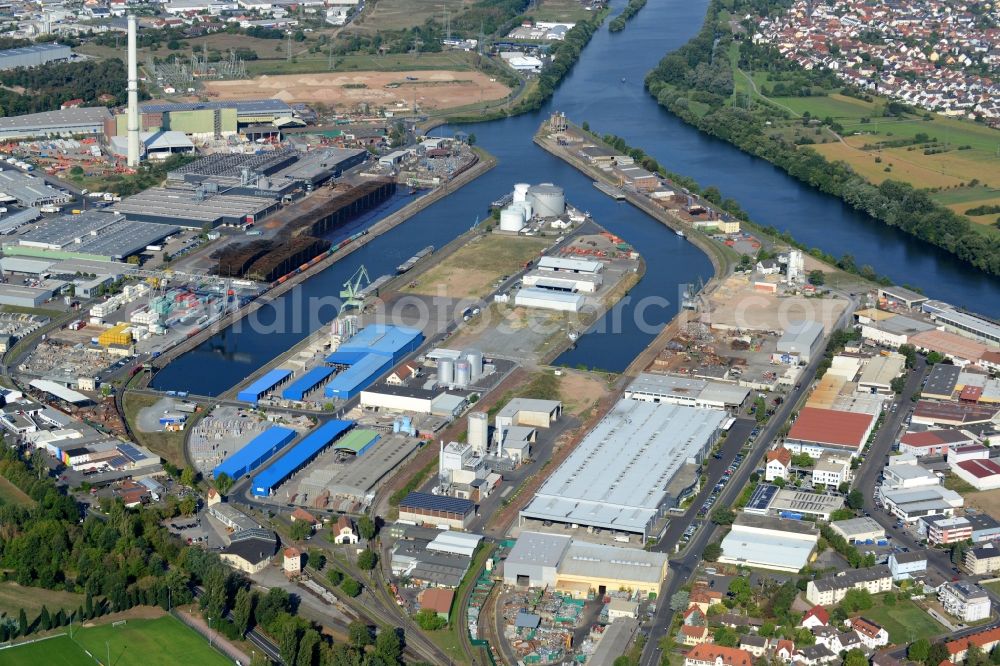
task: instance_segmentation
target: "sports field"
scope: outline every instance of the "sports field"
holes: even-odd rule
[[[116,627],[109,624],[75,630],[73,639],[65,635],[0,651],[0,662],[7,666],[35,666],[42,663],[48,666],[93,666],[96,659],[104,663],[110,650],[110,661],[115,666],[172,666],[176,664],[197,664],[201,666],[231,666],[232,661],[209,646],[206,640],[170,615],[153,620],[130,620],[124,625]]]

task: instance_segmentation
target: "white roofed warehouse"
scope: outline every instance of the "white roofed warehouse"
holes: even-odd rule
[[[803,321],[789,324],[784,331],[776,346],[776,352],[784,354],[797,355],[801,363],[809,363],[823,348],[823,337],[824,329],[822,323],[810,321]]]
[[[797,572],[808,563],[819,538],[819,532],[813,523],[745,513],[737,515],[731,531],[721,543],[723,553],[719,560],[721,562],[788,572]]]
[[[648,537],[658,519],[692,489],[697,481],[696,469],[719,436],[720,430],[727,417],[722,411],[621,399],[580,443],[536,493],[535,497],[521,512],[521,518],[606,529]]]

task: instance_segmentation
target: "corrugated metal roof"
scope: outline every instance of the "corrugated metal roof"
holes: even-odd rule
[[[225,473],[232,478],[236,478],[240,476],[263,456],[268,452],[289,442],[297,435],[296,431],[283,427],[271,427],[261,433],[241,448],[228,457],[213,470],[213,476],[218,477],[220,473]]]
[[[282,397],[286,399],[298,400],[302,400],[305,394],[313,389],[317,386],[335,371],[331,368],[322,366],[314,368],[298,378],[282,391]]]
[[[335,440],[354,425],[354,421],[331,420],[315,429],[290,450],[254,478],[252,490],[253,494],[260,496],[269,494],[273,488],[281,483],[308,461],[318,452]]]
[[[293,371],[285,369],[278,368],[269,371],[238,393],[238,399],[244,401],[256,403],[257,399],[259,395],[266,392],[291,375]]]

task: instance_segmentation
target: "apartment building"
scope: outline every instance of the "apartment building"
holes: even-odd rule
[[[960,581],[944,583],[939,589],[938,598],[948,613],[967,622],[972,622],[989,618],[991,605],[989,597],[985,590],[971,582]]]
[[[833,605],[840,602],[850,589],[865,589],[874,594],[889,591],[892,587],[892,574],[888,566],[880,565],[871,567],[846,571],[838,575],[817,580],[809,581],[806,592],[806,598],[810,603],[825,606]]]

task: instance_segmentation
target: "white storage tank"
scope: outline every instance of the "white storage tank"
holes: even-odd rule
[[[488,415],[484,412],[471,412],[468,417],[468,433],[467,440],[470,446],[479,454],[483,454],[487,451],[489,426]]]
[[[519,183],[515,184],[513,194],[513,203],[522,202],[526,200],[526,196],[529,189],[530,185],[526,183]]]
[[[438,385],[450,385],[454,383],[455,377],[455,371],[454,360],[443,358],[438,361]]]
[[[459,360],[454,367],[454,386],[464,387],[467,386],[471,383],[471,366],[468,360]]]
[[[466,360],[470,363],[471,378],[472,382],[476,381],[482,376],[483,370],[483,354],[477,350],[469,350],[465,355]]]
[[[514,232],[519,232],[524,226],[525,222],[522,211],[518,208],[511,206],[501,211],[500,216],[500,223],[499,227],[501,231]]]
[[[550,183],[544,183],[529,188],[527,195],[527,201],[532,204],[535,215],[544,218],[561,216],[565,213],[565,196],[562,188]]]

